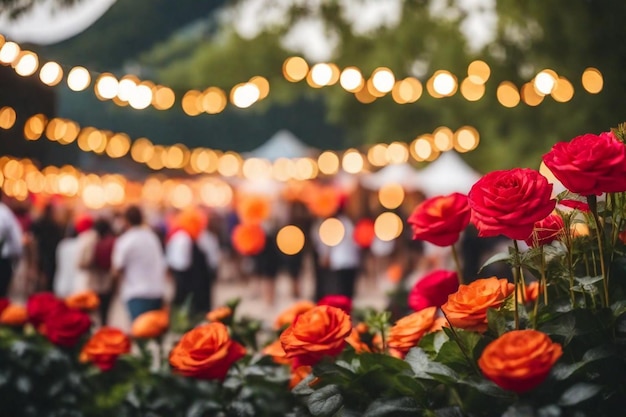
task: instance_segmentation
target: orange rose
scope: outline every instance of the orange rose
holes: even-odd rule
[[[289,365],[290,361],[286,356],[286,354],[279,339],[278,339],[273,342],[264,348],[261,353],[268,356],[271,356],[275,363]]]
[[[311,309],[317,305],[311,301],[305,300],[301,300],[296,302],[291,306],[280,313],[275,322],[274,326],[277,330],[281,329],[285,326],[292,324],[296,317],[305,312]]]
[[[11,326],[21,326],[26,323],[28,319],[28,315],[27,311],[25,307],[20,305],[10,304],[1,311],[0,316],[0,324]]]
[[[364,353],[370,353],[371,351],[368,345],[361,340],[360,335],[356,328],[353,328],[350,334],[346,339],[346,342],[351,346],[352,346],[357,354]]]
[[[530,390],[545,380],[552,367],[562,354],[562,348],[560,344],[552,342],[546,334],[535,330],[516,330],[504,334],[487,346],[479,359],[478,364],[484,375],[502,388],[520,393]]]
[[[434,320],[432,326],[428,329],[427,333],[431,333],[435,332],[440,331],[445,327],[449,327],[449,325],[445,317],[439,317]]]
[[[330,306],[317,306],[298,316],[291,325],[280,335],[280,340],[288,358],[293,359],[293,368],[303,365],[313,365],[318,362],[325,356],[336,356],[342,351],[346,343],[345,339],[352,330],[350,317],[340,309]]]
[[[157,338],[167,331],[169,327],[169,312],[165,310],[154,310],[152,311],[148,311],[138,316],[132,323],[131,334],[134,338]]]
[[[397,321],[394,326],[389,329],[388,342],[389,347],[397,350],[405,354],[413,347],[417,345],[422,336],[430,329],[435,319],[436,307],[430,307],[411,314]]]
[[[102,370],[105,371],[111,369],[119,355],[130,352],[131,345],[129,337],[121,331],[115,328],[104,326],[94,333],[90,340],[84,346],[81,352],[80,358],[82,362],[92,362]]]
[[[246,355],[246,349],[238,343],[232,340],[225,325],[217,322],[199,326],[186,333],[170,353],[169,362],[176,371],[182,375],[202,379],[224,379],[231,365]]]
[[[539,295],[542,291],[542,288],[538,281],[534,281],[524,286],[524,298],[521,297],[521,292],[518,288],[517,295],[517,299],[520,304],[522,300],[526,303],[533,303],[537,299]]]
[[[99,307],[100,301],[98,296],[95,292],[90,290],[86,290],[72,295],[68,297],[64,300],[68,308],[75,309],[86,311],[91,311],[96,309]]]
[[[499,279],[495,277],[479,279],[467,285],[460,285],[457,292],[449,295],[447,302],[441,307],[451,324],[453,326],[468,330],[483,332],[487,330],[487,310],[490,308],[497,308],[501,306],[505,300],[514,290],[515,286],[504,279]]]
[[[291,378],[289,386],[290,389],[292,389],[297,385],[312,372],[312,368],[309,366],[301,366],[292,370]]]
[[[224,320],[232,315],[232,309],[227,306],[223,306],[215,309],[206,314],[206,319],[210,322],[220,322]]]

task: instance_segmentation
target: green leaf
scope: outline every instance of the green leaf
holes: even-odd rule
[[[417,378],[431,380],[435,380],[454,383],[460,376],[450,368],[443,364],[432,361],[422,349],[418,348],[412,348],[406,355],[405,360],[411,367]]]
[[[506,318],[504,313],[495,309],[487,309],[487,319],[488,327],[491,331],[500,336],[506,332],[508,328]]]
[[[221,408],[220,404],[212,400],[200,399],[195,401],[194,401],[187,411],[186,417],[200,417],[204,416],[208,414],[215,415]]]
[[[314,389],[310,387],[310,383],[316,378],[312,373],[308,375],[293,388],[292,391],[293,394],[299,396],[307,396],[313,393]]]
[[[558,404],[562,406],[573,406],[585,401],[595,396],[601,391],[602,387],[598,385],[591,384],[585,383],[578,383],[565,391],[559,399]]]
[[[421,410],[419,406],[413,398],[403,397],[405,398],[398,398],[388,399],[390,398],[379,399],[371,403],[369,407],[365,411],[362,416],[365,417],[412,417],[418,414]]]
[[[496,254],[491,257],[483,264],[478,272],[480,272],[486,267],[493,264],[500,262],[505,262],[510,263],[512,260],[511,254],[507,252],[501,252]]]
[[[315,416],[331,416],[341,408],[343,402],[343,398],[340,390],[337,385],[327,385],[312,393],[307,400],[307,406],[310,412]]]
[[[585,277],[575,277],[576,282],[577,281],[584,286],[591,285],[597,282],[602,281],[603,277],[601,276],[590,277],[592,276],[587,276]]]

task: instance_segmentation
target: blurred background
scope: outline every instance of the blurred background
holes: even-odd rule
[[[70,163],[86,169],[99,169],[141,176],[152,170],[132,163],[131,154],[116,160],[80,151],[78,146],[59,146],[46,140],[24,141],[22,128],[28,117],[38,113],[113,132],[123,132],[131,139],[146,137],[155,145],[183,144],[191,148],[200,146],[223,151],[247,152],[253,150],[284,128],[305,144],[323,150],[343,150],[368,144],[412,141],[444,125],[453,131],[470,124],[481,134],[478,150],[461,155],[478,172],[521,166],[538,167],[539,158],[554,142],[587,132],[603,132],[623,121],[626,113],[622,67],[626,59],[625,3],[619,1],[519,2],[512,0],[308,0],[216,0],[211,2],[150,0],[1,0],[0,5],[0,34],[37,55],[40,66],[50,60],[59,63],[65,75],[75,66],[85,67],[91,75],[91,86],[74,92],[65,81],[49,88],[35,75],[21,78],[9,64],[0,65],[0,107],[13,106],[18,120],[10,130],[0,129],[0,153],[35,158],[44,165]],[[106,73],[120,80],[129,73],[152,85],[171,87],[176,101],[163,104],[137,110],[122,100],[101,98],[93,91],[99,76]],[[239,106],[227,103],[234,87],[255,77],[262,77],[271,87],[266,98]],[[380,68],[389,69],[397,85],[393,92],[366,85]],[[216,88],[200,109],[183,101],[188,93],[207,96],[209,86]],[[308,67],[302,71],[294,61],[289,75],[286,60],[294,55],[304,58]],[[339,71],[353,66],[363,78],[351,73],[339,82]],[[306,70],[319,63],[332,65],[317,68],[318,84]],[[486,73],[483,67],[468,68],[477,59],[488,65]]]

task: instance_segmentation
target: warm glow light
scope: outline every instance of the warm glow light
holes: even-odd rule
[[[400,81],[396,82],[392,91],[392,96],[395,101],[400,104],[405,104],[412,103],[416,101],[421,97],[423,90],[422,83],[421,85],[420,81],[412,77],[408,77]]]
[[[183,110],[187,115],[192,116],[196,116],[202,113],[203,109],[201,100],[203,95],[198,91],[194,90],[190,90],[185,93],[182,99],[181,105]]]
[[[254,84],[250,83],[238,84],[240,85],[235,86],[231,92],[231,102],[236,106],[240,108],[245,108],[249,107],[253,104],[258,100],[260,96],[260,92],[258,87]]]
[[[457,85],[456,79],[452,74],[447,71],[439,71],[434,75],[433,82],[433,88],[435,92],[443,96],[448,96],[452,95],[456,91]]]
[[[405,143],[399,142],[394,142],[389,144],[386,150],[386,159],[388,163],[393,164],[399,164],[404,163],[408,161],[409,153],[408,147]]]
[[[58,63],[54,62],[47,62],[41,67],[39,76],[41,81],[45,84],[51,86],[57,85],[62,79],[63,75],[63,71],[61,67]]]
[[[240,167],[240,158],[233,153],[228,152],[221,156],[218,162],[218,167],[217,169],[220,174],[227,177],[234,176],[238,174]]]
[[[572,99],[574,93],[574,89],[572,84],[564,77],[559,77],[556,86],[553,90],[551,94],[554,100],[558,102],[566,102]]]
[[[250,79],[249,82],[255,85],[259,91],[259,100],[261,100],[267,97],[270,91],[270,86],[269,82],[265,77],[259,76],[255,76]]]
[[[291,57],[286,59],[283,64],[283,74],[286,79],[291,82],[297,82],[303,80],[307,75],[309,71],[309,67],[306,61],[303,58],[295,56],[297,57]]]
[[[544,95],[538,93],[533,82],[529,82],[524,84],[520,92],[521,98],[523,102],[530,106],[536,106],[540,104],[544,99]]]
[[[403,187],[401,185],[393,183],[385,185],[381,187],[378,193],[379,203],[385,208],[390,209],[394,209],[400,206],[404,199],[405,195]]]
[[[505,82],[500,83],[497,89],[497,98],[501,105],[510,108],[514,107],[518,105],[520,101],[520,96],[517,87],[512,83],[508,81],[503,81]]]
[[[311,69],[311,77],[314,83],[320,86],[328,86],[332,78],[333,73],[331,68],[328,64],[324,63],[319,63],[314,65]]]
[[[364,161],[362,155],[356,150],[352,149],[346,151],[343,156],[342,161],[342,169],[346,172],[352,174],[356,174],[362,171],[364,165]]]
[[[10,107],[2,107],[0,110],[0,128],[8,130],[8,129],[12,128],[16,120],[16,113],[14,109]]]
[[[99,209],[103,207],[106,203],[106,197],[104,191],[100,185],[93,184],[89,184],[84,187],[81,195],[83,202],[87,208],[94,209]]]
[[[118,95],[119,82],[112,74],[106,73],[100,75],[96,81],[95,86],[96,96],[101,99],[110,100]]]
[[[294,225],[288,225],[280,229],[276,237],[276,242],[280,251],[287,255],[294,255],[298,253],[303,249],[305,242],[305,235],[301,229]]]
[[[217,87],[209,87],[203,92],[202,103],[202,107],[205,112],[209,114],[217,114],[223,111],[227,104],[227,99],[226,95],[223,90]]]
[[[459,152],[466,152],[470,151],[474,149],[478,146],[480,140],[480,136],[478,132],[474,127],[470,126],[463,126],[456,131],[454,135],[454,148]]]
[[[319,236],[322,243],[328,246],[335,246],[339,244],[343,239],[345,235],[345,229],[341,221],[336,218],[328,218],[322,222],[319,228]]]
[[[6,64],[10,64],[14,62],[18,57],[21,51],[20,46],[13,42],[6,42],[0,49],[0,63]]]
[[[171,192],[170,199],[172,206],[178,209],[183,209],[191,205],[193,201],[193,193],[191,189],[188,185],[182,183],[175,186]]]
[[[28,51],[24,51],[20,56],[17,61],[15,65],[15,70],[18,75],[23,76],[29,76],[33,74],[37,71],[39,63],[38,57],[35,53]]]
[[[371,165],[379,167],[386,165],[388,161],[387,156],[387,144],[377,144],[369,148],[367,156],[368,160]]]
[[[122,157],[127,154],[130,149],[130,138],[126,134],[122,133],[117,133],[109,138],[106,147],[105,151],[109,157],[114,158],[118,158]]]
[[[481,83],[475,83],[473,78],[468,77],[463,80],[461,84],[460,89],[461,93],[466,100],[471,101],[475,101],[479,100],[483,97],[485,90],[485,85]]]
[[[329,151],[326,151],[319,155],[318,160],[318,166],[321,173],[328,175],[333,175],[337,173],[339,169],[340,163],[339,157],[333,152]]]
[[[429,159],[433,153],[433,146],[430,140],[426,137],[419,137],[413,142],[412,146],[416,160],[423,161]]]
[[[131,156],[134,161],[141,163],[145,163],[152,158],[154,153],[154,149],[153,145],[151,141],[145,138],[140,138],[135,140],[131,148]]]
[[[119,205],[124,203],[125,197],[125,190],[122,182],[116,181],[108,181],[104,186],[105,199],[108,205]]]
[[[124,102],[128,102],[133,95],[137,86],[138,82],[137,78],[133,76],[127,75],[122,78],[119,82],[118,87],[118,91],[117,96],[120,100]]]
[[[152,100],[152,89],[147,85],[142,83],[137,86],[134,90],[128,101],[130,106],[134,108],[139,110],[147,108],[151,104]]]
[[[395,239],[400,236],[403,230],[403,223],[400,217],[394,213],[390,212],[384,212],[376,218],[374,225],[375,234],[380,240],[385,241],[390,241]]]
[[[59,175],[58,180],[58,184],[59,192],[64,195],[69,196],[74,196],[78,193],[79,189],[79,185],[78,180],[75,176],[68,174],[62,174],[64,175]]]
[[[29,118],[26,122],[24,126],[24,135],[27,140],[36,140],[40,138],[44,131],[46,126],[47,120],[46,116],[42,114],[38,114]]]
[[[556,78],[552,75],[553,71],[543,70],[536,75],[534,79],[534,86],[538,93],[545,95],[550,94],[554,88],[556,83]]]
[[[589,67],[583,72],[582,77],[582,84],[584,89],[591,94],[596,94],[603,90],[603,77],[601,73],[597,68]]]
[[[153,95],[153,105],[155,109],[160,110],[165,110],[169,109],[174,105],[175,99],[175,95],[172,89],[168,87],[159,86],[154,90],[156,90]]]
[[[388,68],[382,67],[378,67],[372,74],[372,84],[375,89],[380,93],[385,94],[391,92],[394,86],[395,82],[395,77],[392,71]]]
[[[243,163],[242,168],[242,172],[245,178],[252,180],[255,179],[266,179],[272,176],[272,167],[271,163],[267,160],[259,158],[247,158]]]
[[[233,193],[230,186],[222,181],[217,179],[209,179],[200,187],[200,197],[203,203],[210,207],[226,207],[230,205],[232,201]]]
[[[89,85],[91,81],[91,77],[88,70],[84,67],[76,66],[69,71],[67,78],[67,83],[69,88],[74,91],[82,91],[86,89]]]
[[[346,67],[342,72],[340,78],[340,84],[345,90],[350,92],[354,92],[358,90],[362,87],[364,82],[363,77],[359,69],[355,67]]]
[[[371,79],[364,84],[362,88],[358,90],[355,94],[355,98],[360,102],[364,104],[368,104],[373,102],[375,101],[377,97],[370,93],[370,89],[369,87],[371,83]],[[373,85],[372,88],[373,90]]]
[[[435,148],[442,152],[448,151],[452,149],[454,145],[454,134],[449,128],[445,127],[438,127],[433,133],[433,141]]]
[[[490,75],[490,67],[485,62],[480,60],[476,60],[469,64],[467,72],[468,74],[468,78],[472,83],[477,84],[483,84],[489,79]]]
[[[217,169],[218,161],[219,157],[215,151],[209,149],[205,149],[197,148],[192,153],[190,157],[190,162],[197,172],[212,173]]]

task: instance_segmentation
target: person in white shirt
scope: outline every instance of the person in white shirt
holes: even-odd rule
[[[163,305],[163,299],[166,289],[166,266],[162,246],[156,233],[143,223],[143,216],[141,210],[136,206],[129,206],[124,215],[126,225],[123,233],[115,242],[112,255],[112,273],[120,279],[119,285],[120,299],[127,304],[131,320],[148,311],[161,309]]]
[[[13,276],[14,266],[15,262],[19,259],[23,252],[22,237],[22,232],[21,227],[16,217],[8,206],[0,201],[0,297],[7,297]]]
[[[93,219],[90,215],[82,214],[77,216],[73,223],[71,231],[68,236],[61,240],[56,250],[56,268],[53,287],[54,293],[59,297],[63,298],[73,294],[87,289],[87,275],[85,271],[80,268],[80,259],[83,249],[95,235],[95,231],[90,228],[93,226]]]
[[[166,244],[166,261],[175,281],[176,288],[173,305],[182,306],[189,298],[191,315],[206,314],[211,308],[212,286],[215,279],[220,258],[219,244],[215,235],[209,232],[206,227],[207,221],[203,213],[195,209],[187,209],[177,215],[171,227],[170,234]]]

